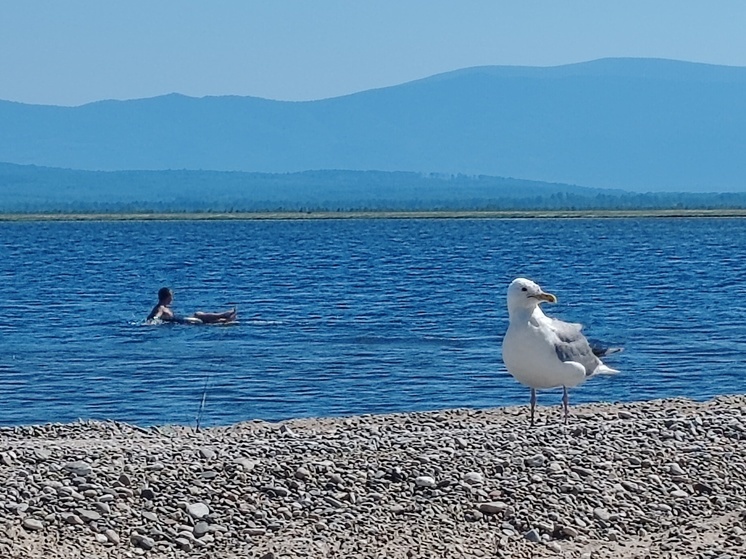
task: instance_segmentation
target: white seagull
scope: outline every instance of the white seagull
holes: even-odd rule
[[[517,381],[531,389],[531,425],[533,425],[536,400],[536,390],[563,387],[564,422],[567,422],[569,405],[568,388],[582,384],[587,378],[599,374],[614,374],[618,371],[607,366],[596,355],[582,332],[582,324],[569,323],[549,317],[543,313],[539,306],[543,302],[557,303],[557,299],[553,294],[544,292],[539,285],[525,278],[517,278],[511,282],[507,292],[507,301],[509,316],[509,326],[503,341],[502,354],[507,370]]]

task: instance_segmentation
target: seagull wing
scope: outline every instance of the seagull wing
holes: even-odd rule
[[[550,318],[549,325],[555,335],[554,344],[555,353],[562,362],[576,362],[581,364],[585,368],[586,376],[591,376],[602,363],[594,353],[587,339],[582,333],[582,325],[575,323],[568,323],[554,318]]]

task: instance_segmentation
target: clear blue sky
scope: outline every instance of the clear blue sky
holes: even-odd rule
[[[0,0],[0,99],[43,104],[76,105],[100,99],[130,99],[177,92],[193,96],[236,94],[287,100],[305,100],[329,97],[400,83],[454,69],[480,65],[517,65],[550,66],[608,57],[656,57],[746,67],[746,3],[742,0],[691,1],[687,0],[636,0],[614,1],[585,0],[455,1],[423,0],[260,0],[125,0]]]

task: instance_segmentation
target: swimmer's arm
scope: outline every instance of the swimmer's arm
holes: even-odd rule
[[[166,306],[160,305],[155,308],[151,312],[147,320],[160,320],[164,322],[178,322],[172,312]]]
[[[151,311],[147,318],[147,320],[149,320],[160,319],[163,313],[163,308],[159,305],[152,309]]]

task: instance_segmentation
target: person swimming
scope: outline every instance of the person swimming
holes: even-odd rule
[[[198,311],[187,317],[178,316],[171,310],[170,306],[173,300],[173,293],[171,289],[167,287],[163,287],[158,292],[158,302],[153,308],[147,318],[148,321],[157,320],[164,322],[183,324],[210,324],[236,322],[237,312],[235,308],[221,313],[211,313]]]

